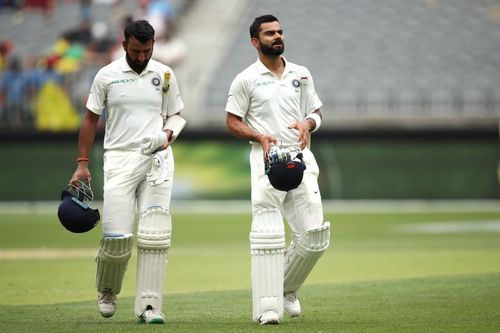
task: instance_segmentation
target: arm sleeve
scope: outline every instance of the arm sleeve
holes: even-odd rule
[[[105,106],[106,96],[107,94],[106,89],[106,85],[102,77],[102,73],[98,72],[95,77],[91,87],[86,106],[87,109],[96,114],[101,115]]]
[[[226,106],[224,111],[234,114],[243,118],[246,114],[248,110],[250,102],[250,96],[248,86],[244,80],[243,81],[239,75],[233,81],[230,87]]]
[[[311,74],[309,70],[305,69],[305,74],[308,79],[307,83],[303,89],[304,99],[305,97],[304,106],[304,112],[306,116],[323,106],[321,101],[318,96],[314,86],[314,82]]]
[[[162,103],[163,111],[162,113],[165,114],[165,113],[169,116],[179,113],[184,107],[184,105],[181,97],[178,83],[176,77],[172,71],[170,70],[171,75],[169,92],[166,99],[166,103]]]

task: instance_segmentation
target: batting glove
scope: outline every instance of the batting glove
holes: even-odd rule
[[[150,171],[147,175],[147,180],[150,186],[156,186],[168,181],[167,177],[167,173],[168,169],[167,164],[168,150],[164,150],[156,153],[153,157],[152,166]]]
[[[159,132],[154,134],[150,136],[146,136],[142,138],[141,152],[146,155],[154,153],[156,150],[166,144],[168,140],[167,135],[165,132],[161,131]]]

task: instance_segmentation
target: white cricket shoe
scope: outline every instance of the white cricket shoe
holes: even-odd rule
[[[291,317],[299,316],[301,312],[301,308],[299,299],[296,292],[288,292],[284,294],[284,311]]]
[[[279,316],[275,311],[269,310],[267,311],[266,311],[260,316],[259,321],[260,325],[279,324],[280,322]]]
[[[147,305],[146,309],[138,316],[139,323],[152,324],[163,324],[165,323],[164,314],[159,311],[155,309],[150,305]]]
[[[115,294],[113,293],[111,289],[106,289],[103,291],[98,293],[97,304],[101,315],[106,318],[112,317],[114,315],[116,308],[116,304],[117,298]]]

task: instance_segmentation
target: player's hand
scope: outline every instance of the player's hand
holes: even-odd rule
[[[308,146],[310,137],[310,127],[307,121],[303,120],[304,121],[296,122],[288,126],[289,129],[293,129],[297,130],[299,135],[298,142],[301,149],[303,149]]]
[[[141,152],[146,155],[148,155],[152,154],[157,151],[162,149],[164,146],[168,146],[168,137],[166,132],[162,131],[159,132],[152,135],[143,137],[141,147]]]
[[[83,178],[87,180],[90,185],[92,178],[92,177],[88,167],[88,162],[82,162],[84,161],[80,162],[79,162],[76,170],[69,182],[71,184],[76,185],[77,181]]]
[[[264,158],[264,160],[267,160],[267,158],[270,148],[272,144],[277,144],[277,140],[272,135],[262,134],[258,136],[258,141],[261,145],[263,150]]]

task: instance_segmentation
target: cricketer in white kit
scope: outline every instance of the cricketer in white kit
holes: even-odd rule
[[[310,133],[318,129],[321,123],[320,108],[322,104],[317,95],[311,75],[307,68],[291,63],[281,56],[284,50],[283,31],[277,18],[271,15],[265,15],[256,18],[250,28],[251,42],[258,52],[258,60],[236,76],[231,85],[226,106],[226,123],[230,132],[236,137],[250,141],[252,145],[250,155],[251,179],[252,223],[250,237],[252,268],[253,319],[261,324],[277,324],[282,320],[284,312],[293,317],[301,313],[298,291],[320,256],[325,252],[329,245],[330,233],[330,222],[324,222],[321,198],[318,183],[319,169],[314,156],[309,147]],[[301,153],[306,167],[302,181],[298,187],[287,192],[274,189],[265,173],[265,161],[271,146],[276,144]],[[291,244],[286,248],[283,218],[287,221],[293,233]]]
[[[164,284],[168,253],[171,243],[172,225],[170,211],[170,204],[174,172],[174,161],[171,144],[183,128],[185,121],[179,114],[183,106],[176,78],[171,68],[151,59],[154,42],[154,29],[147,21],[138,20],[125,27],[123,45],[126,55],[99,70],[94,79],[86,106],[87,110],[81,125],[79,138],[78,167],[69,183],[74,183],[81,178],[91,179],[88,164],[99,118],[105,109],[104,166],[104,196],[102,226],[103,236],[99,246],[97,256],[96,286],[98,293],[98,307],[102,316],[111,317],[115,313],[117,296],[120,292],[127,265],[131,255],[136,211],[138,216],[136,241],[137,245],[137,278],[134,311],[140,323],[165,323],[162,307]]]

